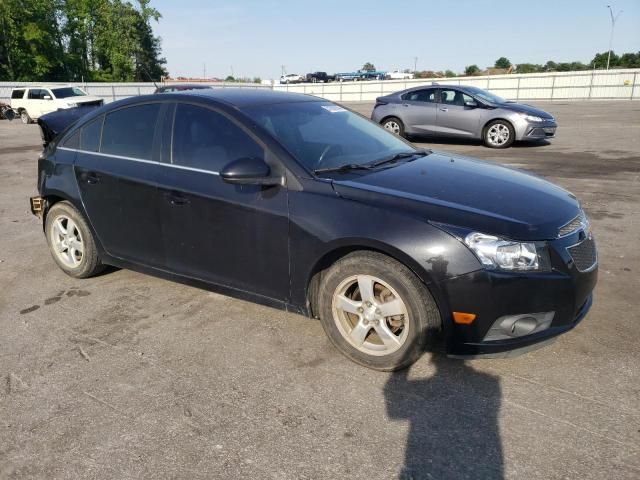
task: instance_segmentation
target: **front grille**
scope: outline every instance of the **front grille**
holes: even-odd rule
[[[559,229],[558,237],[563,237],[575,232],[579,229],[588,225],[588,221],[585,214],[581,210],[580,214],[568,223],[563,226]]]
[[[594,239],[590,236],[582,242],[576,245],[566,248],[571,256],[578,271],[583,272],[592,268],[597,262],[597,252]]]

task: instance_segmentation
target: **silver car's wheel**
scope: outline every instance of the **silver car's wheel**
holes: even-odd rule
[[[387,130],[399,136],[404,136],[404,126],[398,118],[393,117],[387,119],[382,122],[382,126]]]
[[[379,278],[369,275],[354,275],[341,282],[334,292],[332,306],[333,319],[339,331],[346,341],[359,351],[366,354],[375,356],[388,355],[400,349],[405,343],[409,333],[409,322],[407,308],[402,298],[391,286]]]
[[[81,233],[74,221],[66,215],[59,215],[50,223],[50,238],[52,243],[53,251],[62,264],[70,268],[76,268],[82,261],[84,253],[84,245]]]
[[[498,120],[490,123],[485,130],[484,140],[486,145],[492,148],[505,148],[511,145],[514,140],[514,131],[512,126],[506,122]]]

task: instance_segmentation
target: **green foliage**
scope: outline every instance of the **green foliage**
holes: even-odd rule
[[[160,19],[160,13],[149,5],[150,0],[137,0],[137,7],[124,0],[0,0],[0,80],[61,81],[143,81],[158,80],[167,73],[163,65],[167,63],[161,56],[160,39],[153,35],[151,22]]]
[[[512,64],[511,63],[506,57],[499,57],[495,62],[494,66],[495,68],[506,69],[510,68]]]
[[[520,64],[516,64],[516,73],[522,74],[531,73],[535,73],[542,72],[544,71],[544,67],[542,65],[529,63],[524,63]]]
[[[235,77],[231,76],[233,75],[229,75],[225,78],[225,82],[234,82],[236,81]]]
[[[376,69],[374,65],[370,62],[367,62],[363,65],[362,70],[365,71],[375,71]]]
[[[465,67],[464,74],[467,76],[471,76],[480,74],[480,70],[478,66],[474,64]]]
[[[457,76],[456,73],[451,70],[448,70],[448,69],[444,72],[444,76],[448,78],[456,77]]]

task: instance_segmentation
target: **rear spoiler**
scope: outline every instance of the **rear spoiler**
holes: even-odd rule
[[[42,141],[45,148],[53,141],[64,131],[69,128],[81,118],[101,106],[93,105],[95,106],[83,106],[67,109],[62,109],[40,116],[37,122],[41,130]]]

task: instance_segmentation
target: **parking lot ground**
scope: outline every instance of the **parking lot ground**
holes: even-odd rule
[[[462,361],[426,355],[408,371],[391,374],[369,371],[350,362],[332,348],[317,321],[126,270],[112,270],[92,279],[76,280],[64,275],[50,258],[39,221],[29,213],[28,197],[34,193],[40,140],[37,126],[0,121],[0,471],[0,478],[125,478],[380,479],[402,478],[457,479],[638,479],[640,473],[640,102],[540,103],[559,119],[558,137],[547,144],[519,145],[504,151],[489,150],[475,142],[425,142],[426,147],[475,156],[537,173],[578,194],[592,221],[600,252],[600,276],[592,311],[578,327],[546,348],[513,359]],[[372,104],[353,105],[368,115]]]

